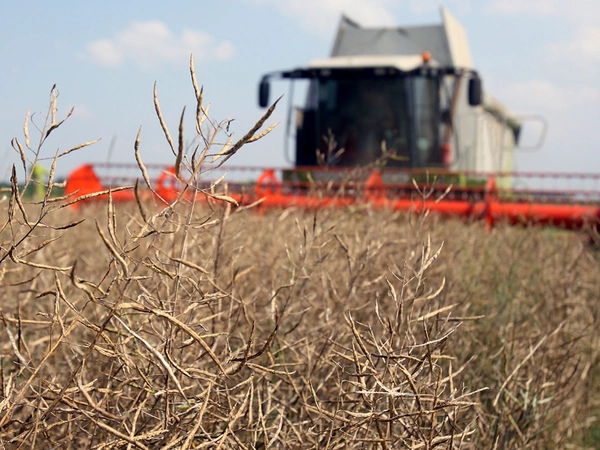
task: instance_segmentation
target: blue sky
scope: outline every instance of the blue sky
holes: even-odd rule
[[[262,114],[256,103],[258,82],[263,73],[302,65],[329,54],[341,11],[365,26],[440,23],[439,6],[445,5],[467,30],[475,65],[484,78],[485,88],[509,108],[520,113],[535,113],[546,117],[550,127],[543,149],[535,153],[518,153],[517,169],[600,172],[600,25],[600,2],[596,0],[457,0],[437,1],[349,0],[207,0],[162,2],[129,0],[95,2],[34,0],[27,2],[2,2],[0,9],[0,55],[3,62],[0,89],[0,179],[6,179],[11,164],[19,159],[9,143],[13,137],[21,138],[24,118],[29,109],[39,124],[47,108],[49,89],[56,83],[59,90],[59,116],[75,106],[74,116],[46,142],[45,157],[85,141],[102,138],[98,144],[67,157],[58,168],[62,175],[83,162],[106,161],[111,140],[115,139],[112,161],[133,161],[133,144],[138,128],[142,126],[141,152],[146,162],[173,162],[154,112],[151,91],[156,80],[163,112],[174,134],[182,107],[193,108],[194,100],[188,69],[189,53],[194,53],[198,81],[204,85],[206,101],[210,102],[213,119],[236,118],[230,127],[239,138]],[[235,164],[283,166],[283,128],[281,124],[272,135],[243,149],[231,162]],[[282,104],[272,119],[285,123],[286,105]],[[272,95],[287,94],[286,84],[274,84]],[[32,142],[37,139],[32,128]]]

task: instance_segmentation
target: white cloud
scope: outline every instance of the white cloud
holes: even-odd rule
[[[184,29],[180,35],[175,35],[162,21],[149,21],[145,22],[134,22],[127,28],[115,34],[112,38],[93,41],[87,45],[85,51],[80,56],[84,59],[94,62],[100,65],[116,67],[121,65],[126,61],[130,60],[144,67],[151,67],[164,62],[170,63],[185,60],[193,53],[196,61],[216,60],[223,60],[231,58],[235,51],[232,43],[228,41],[217,41],[213,36],[201,31]]]
[[[410,7],[413,12],[418,14],[427,13],[439,10],[441,4],[439,0],[411,0]],[[471,0],[447,0],[444,6],[452,12],[459,14],[467,13],[471,12],[472,8]]]
[[[259,5],[272,5],[284,14],[296,18],[305,29],[314,34],[329,37],[337,26],[340,15],[344,14],[362,25],[383,26],[395,24],[395,19],[388,8],[393,4],[393,0],[243,0],[247,3]]]
[[[563,0],[491,0],[487,6],[487,11],[493,14],[499,14],[517,16],[546,17],[570,26],[561,30],[557,35],[557,40],[546,45],[544,49],[546,58],[553,66],[559,68],[574,64],[588,71],[600,63],[600,27],[598,27],[598,19],[600,15],[600,0],[571,0],[567,2]]]
[[[87,119],[94,118],[95,116],[93,112],[84,104],[76,104],[73,108],[73,117],[78,117],[83,119]]]
[[[564,108],[566,101],[566,93],[548,81],[536,80],[528,80],[530,81],[518,82],[500,87],[499,95],[501,95],[502,101],[511,106],[511,108],[522,112],[532,113],[544,111],[559,111]]]
[[[556,17],[570,21],[577,24],[596,24],[600,15],[600,2],[597,0],[569,0],[568,2],[563,0],[491,0],[487,6],[488,12],[512,15],[519,14],[529,14],[539,16],[549,16]]]
[[[124,57],[121,52],[118,51],[114,43],[108,40],[98,40],[88,44],[86,54],[90,60],[93,60],[101,65],[112,66],[119,66]]]
[[[489,3],[488,7],[491,12],[495,12],[507,14],[513,14],[530,13],[538,15],[550,15],[555,13],[559,7],[561,3],[560,1],[546,0],[530,0],[525,2],[518,0],[493,0]]]
[[[582,109],[595,108],[600,101],[600,89],[588,86],[581,86],[561,87],[551,82],[544,80],[531,80],[506,84],[496,79],[492,81],[494,94],[505,104],[516,111],[538,114],[554,114],[558,113],[562,116],[576,118]]]
[[[586,26],[582,26],[576,30],[574,34],[570,39],[550,44],[546,47],[547,57],[553,61],[567,61],[585,66],[592,64],[600,64],[600,27]]]
[[[595,152],[593,143],[597,142],[596,133],[597,125],[600,121],[600,88],[596,87],[575,85],[566,87],[544,80],[533,80],[511,83],[506,83],[499,79],[489,79],[494,94],[513,110],[530,118],[524,122],[524,140],[523,145],[532,144],[540,137],[535,119],[529,114],[542,116],[548,123],[548,131],[543,147],[538,153],[518,152],[519,170],[548,171],[567,171],[576,172],[589,171],[591,167],[597,167],[600,162],[600,156]]]

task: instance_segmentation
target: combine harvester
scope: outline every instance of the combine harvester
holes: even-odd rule
[[[513,172],[514,155],[518,147],[523,121],[482,90],[482,79],[474,69],[464,28],[443,8],[442,24],[399,28],[363,28],[348,18],[342,17],[330,58],[313,61],[306,67],[270,73],[262,78],[259,88],[259,105],[265,108],[269,103],[270,81],[275,78],[290,80],[290,106],[293,101],[293,83],[303,80],[307,87],[305,106],[295,110],[295,137],[290,139],[291,106],[285,143],[295,139],[295,168],[259,168],[226,166],[202,174],[202,186],[209,188],[212,182],[228,171],[228,195],[240,204],[250,204],[262,199],[261,207],[284,207],[321,208],[368,204],[376,208],[411,211],[429,210],[444,215],[484,219],[489,227],[500,220],[514,224],[545,224],[573,229],[597,225],[600,221],[600,176],[592,174],[526,173]],[[97,192],[132,180],[118,177],[118,172],[132,169],[132,165],[119,164],[84,165],[71,173],[67,181],[67,193],[76,197]],[[179,197],[182,188],[172,167],[149,166],[155,173],[155,193],[167,203]],[[132,192],[123,191],[112,194],[115,200],[135,200]],[[201,193],[198,198],[211,198]],[[543,123],[541,138],[546,131]]]

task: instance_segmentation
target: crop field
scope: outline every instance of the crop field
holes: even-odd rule
[[[18,208],[2,235],[3,252],[12,245],[17,249],[1,261],[2,363],[1,442],[8,448],[564,448],[597,445],[598,377],[598,261],[579,235],[549,230],[498,228],[487,234],[481,225],[430,218],[410,221],[406,215],[361,210],[313,212],[236,210],[229,206],[185,205],[146,223],[135,204],[112,209],[103,204],[75,211],[63,210],[30,233]],[[56,228],[83,220],[78,226],[62,230]]]
[[[17,169],[1,204],[0,231],[0,448],[133,449],[299,449],[434,449],[597,448],[600,444],[600,325],[600,259],[588,236],[551,229],[499,226],[487,233],[483,224],[373,210],[366,206],[314,211],[261,209],[261,204],[237,208],[222,186],[165,206],[157,202],[112,203],[112,194],[97,202],[67,208],[73,197],[57,197],[52,179],[56,162],[67,150],[55,156],[44,197],[30,200],[21,195],[32,181],[17,180]],[[172,140],[155,99],[158,117],[173,151],[176,167],[187,164],[195,174],[216,138],[201,127],[206,114],[191,66],[197,102],[196,129],[206,147],[189,156]],[[23,160],[23,168],[39,159],[45,137],[59,127],[54,94],[39,146],[31,148],[26,121],[24,144],[13,141]],[[216,158],[228,159],[245,144],[259,138],[269,111],[244,138],[221,149]],[[142,178],[147,180],[137,140],[135,147]],[[183,114],[177,141],[183,143]]]

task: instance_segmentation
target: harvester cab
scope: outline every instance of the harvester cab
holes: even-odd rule
[[[511,171],[514,148],[519,136],[520,122],[492,97],[483,93],[481,78],[473,68],[466,35],[462,26],[442,7],[442,25],[397,28],[363,28],[346,17],[342,17],[330,58],[313,61],[305,68],[269,73],[262,78],[259,88],[259,103],[263,108],[269,104],[270,79],[309,80],[305,106],[296,110],[295,167],[307,167],[322,165],[344,167],[362,166],[383,160],[386,167],[419,169],[432,168],[454,171]]]

